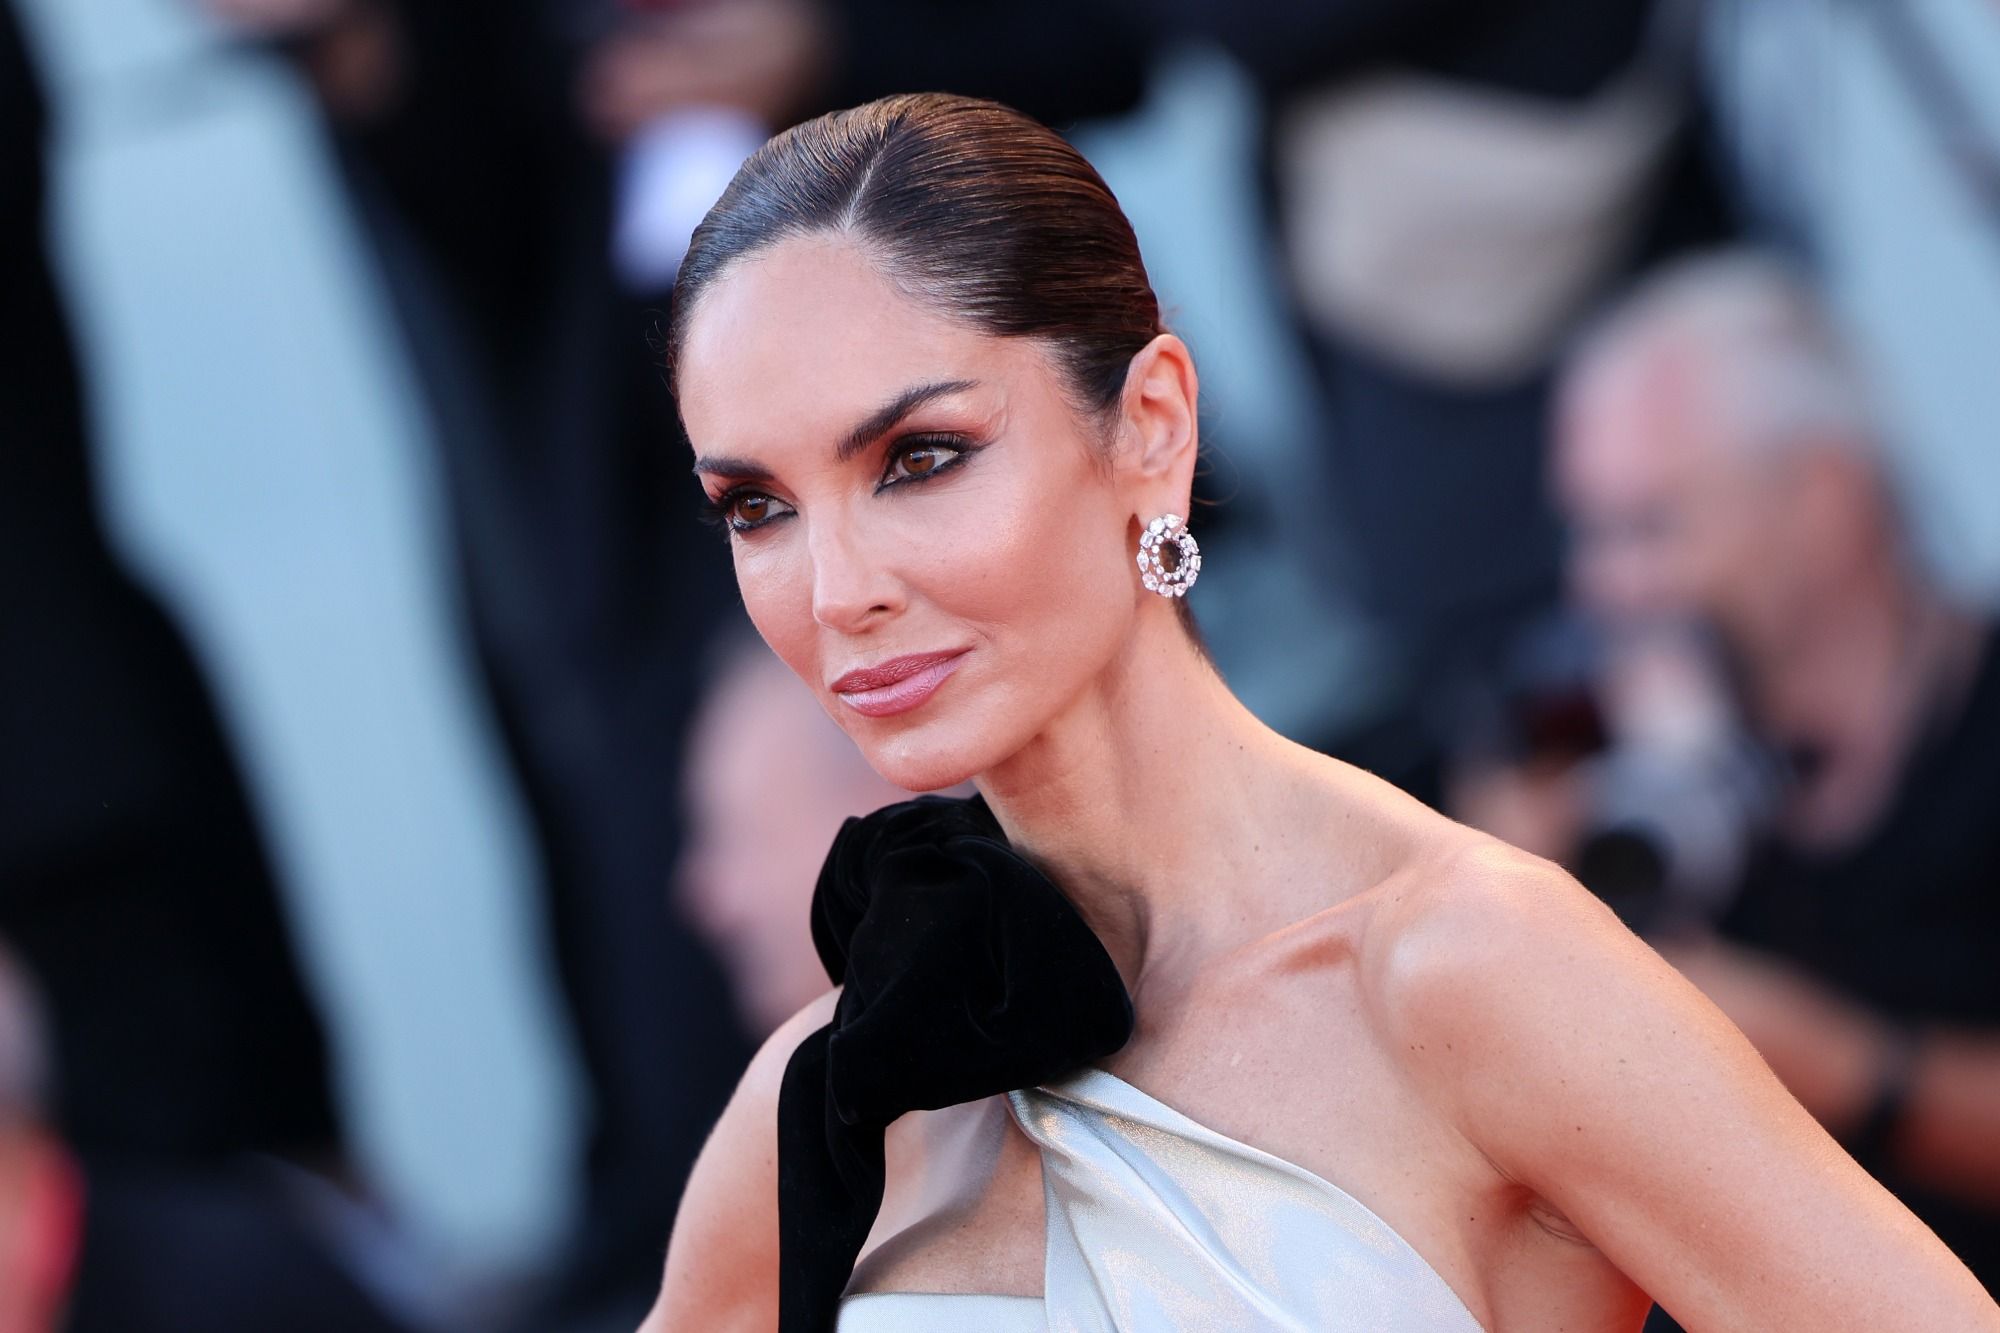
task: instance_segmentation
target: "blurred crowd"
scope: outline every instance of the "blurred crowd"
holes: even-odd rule
[[[1204,466],[1194,519],[1211,575],[1193,605],[1224,674],[1272,725],[1573,870],[1726,1011],[1815,1116],[2000,1291],[2000,458],[2000,7],[1987,0],[1063,0],[0,0],[0,1333],[189,1330],[623,1331],[649,1306],[682,1178],[754,1042],[823,986],[805,914],[819,860],[841,819],[897,799],[742,621],[724,545],[705,529],[654,339],[688,234],[748,151],[789,122],[890,92],[940,89],[1006,100],[1074,135],[1128,206],[1172,321],[1204,367]]]

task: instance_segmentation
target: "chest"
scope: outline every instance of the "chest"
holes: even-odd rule
[[[1991,941],[2000,928],[2000,832],[1991,814],[2000,768],[1902,797],[1866,840],[1841,852],[1816,856],[1767,844],[1752,863],[1740,896],[1721,924],[1722,932],[1746,944],[1791,958],[1848,994],[1906,1017],[1986,1025],[2000,1018],[2000,974],[1992,965]]]
[[[1262,978],[1247,986],[1225,976],[1176,994],[1143,997],[1135,1039],[1101,1068],[1202,1127],[1303,1169],[1358,1201],[1412,1247],[1482,1319],[1495,1307],[1493,1276],[1534,1269],[1538,1250],[1570,1263],[1599,1264],[1595,1251],[1536,1226],[1525,1201],[1408,1084],[1393,1053],[1382,1048],[1356,988],[1313,985]],[[849,1291],[915,1291],[1040,1296],[1047,1237],[1043,1160],[1000,1099],[907,1117],[891,1129],[888,1187],[882,1216]]]

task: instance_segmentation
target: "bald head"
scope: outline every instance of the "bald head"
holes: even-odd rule
[[[1584,338],[1570,362],[1563,393],[1565,410],[1596,397],[1630,391],[1677,396],[1711,428],[1692,443],[1705,444],[1743,458],[1825,449],[1870,456],[1875,432],[1862,375],[1840,329],[1804,274],[1781,258],[1754,251],[1730,251],[1674,265],[1647,283]]]
[[[1740,252],[1689,261],[1650,281],[1583,340],[1567,367],[1559,395],[1554,468],[1557,496],[1573,531],[1571,574],[1582,601],[1611,616],[1669,614],[1730,618],[1769,616],[1784,600],[1800,596],[1814,569],[1851,560],[1860,543],[1876,542],[1888,509],[1874,452],[1875,434],[1861,378],[1835,324],[1800,275],[1778,259]]]

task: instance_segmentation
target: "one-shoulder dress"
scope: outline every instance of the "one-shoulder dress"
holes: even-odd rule
[[[1211,1333],[1480,1333],[1480,1324],[1438,1273],[1386,1223],[1349,1194],[1307,1170],[1208,1129],[1114,1075],[1092,1066],[1052,1084],[1007,1093],[1011,1115],[1041,1152],[1047,1220],[1043,1297],[966,1294],[871,1293],[848,1295],[840,1303],[837,1333],[1167,1333],[1177,1329]]]

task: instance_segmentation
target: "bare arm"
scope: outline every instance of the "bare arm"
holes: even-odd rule
[[[1940,1032],[1925,1036],[1916,1059],[1909,1100],[1900,1127],[1888,1145],[1897,1165],[1930,1184],[1987,1206],[2000,1206],[2000,1137],[1994,1130],[2000,1123],[2000,1038]]]
[[[1615,1264],[1694,1333],[1751,1328],[2000,1330],[2000,1312],[1968,1271],[1923,1225],[1841,1151],[1716,1008],[1573,881],[1550,865],[1494,843],[1467,854],[1448,876],[1407,903],[1381,988],[1406,1037],[1427,1052],[1416,1072],[1465,1135],[1503,1171],[1553,1204]]]
[[[660,1297],[639,1333],[668,1333],[696,1329],[721,1333],[767,1333],[778,1326],[779,1271],[776,1108],[785,1065],[802,1039],[831,1019],[837,989],[810,1003],[772,1035],[755,1055],[695,1164],[680,1205],[669,1247]]]

